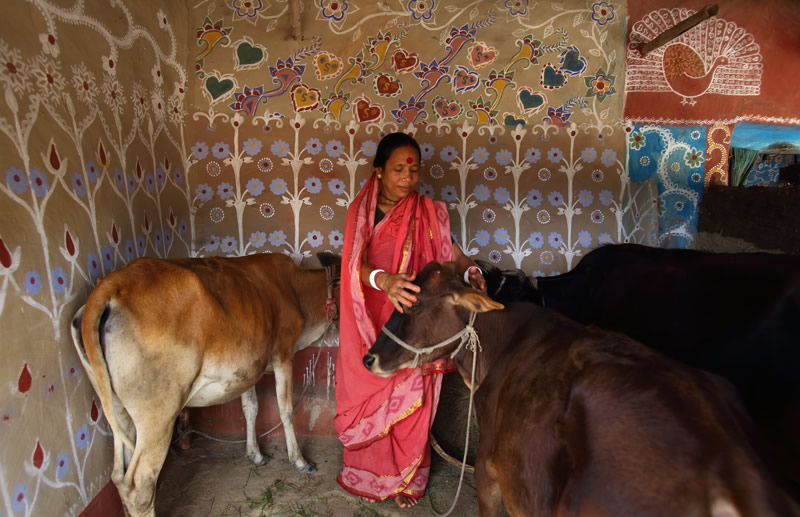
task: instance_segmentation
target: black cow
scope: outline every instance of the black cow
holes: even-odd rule
[[[588,253],[573,270],[559,276],[538,278],[538,287],[546,305],[579,322],[623,332],[640,342],[684,363],[724,376],[738,388],[778,467],[796,483],[800,480],[800,327],[800,256],[759,253],[716,253],[691,250],[655,248],[632,244],[602,246]]]

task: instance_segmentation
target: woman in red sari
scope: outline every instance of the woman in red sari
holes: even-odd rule
[[[362,359],[392,312],[412,305],[420,289],[412,280],[428,261],[456,261],[464,271],[465,281],[485,292],[485,283],[479,270],[451,239],[449,218],[445,203],[433,201],[415,191],[419,178],[421,148],[413,138],[403,133],[392,133],[381,139],[374,160],[374,171],[348,209],[342,262],[340,336],[336,373],[336,431],[344,446],[344,466],[337,480],[346,491],[370,500],[393,498],[401,508],[413,506],[424,494],[430,467],[429,431],[435,414],[443,373],[453,369],[449,359],[401,370],[389,378],[377,377],[363,366]]]

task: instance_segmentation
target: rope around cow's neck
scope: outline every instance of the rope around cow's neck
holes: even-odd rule
[[[465,328],[448,338],[436,344],[422,348],[416,348],[408,344],[394,334],[384,325],[382,328],[382,332],[399,345],[415,354],[414,362],[409,368],[414,368],[418,365],[420,356],[424,354],[428,354],[440,348],[449,344],[457,339],[461,339],[461,341],[450,357],[454,358],[466,342],[467,349],[473,351],[480,348],[479,340],[476,332],[473,326],[477,313],[471,312],[469,321]]]
[[[458,487],[450,508],[445,514],[439,514],[433,507],[433,502],[431,498],[431,505],[433,513],[440,517],[447,517],[452,513],[459,498],[464,476],[469,446],[470,424],[474,395],[475,375],[477,360],[477,352],[481,349],[478,337],[473,325],[475,321],[477,313],[472,311],[469,321],[463,330],[441,342],[431,346],[419,349],[412,347],[383,327],[383,332],[398,344],[416,354],[412,368],[416,366],[421,354],[427,353],[446,345],[459,338],[462,340],[450,357],[453,358],[467,342],[467,349],[473,351],[470,385],[470,393],[464,452]]]

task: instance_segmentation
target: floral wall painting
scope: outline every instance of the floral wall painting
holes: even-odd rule
[[[236,256],[266,252],[286,254],[299,264],[313,267],[317,250],[341,251],[346,209],[368,176],[380,138],[392,130],[413,133],[422,148],[421,192],[448,204],[453,235],[468,255],[541,277],[570,270],[592,248],[607,242],[639,242],[664,246],[691,246],[704,187],[713,182],[725,183],[731,130],[740,119],[796,125],[800,95],[785,70],[797,68],[798,52],[769,52],[765,49],[800,48],[800,35],[746,15],[745,0],[727,1],[717,17],[655,54],[657,61],[635,61],[628,45],[660,21],[684,19],[693,7],[681,0],[661,9],[649,2],[494,0],[302,0],[299,18],[305,38],[291,38],[289,0],[208,0],[161,2],[28,0],[7,5],[9,22],[0,38],[0,157],[0,320],[4,329],[4,360],[0,365],[6,393],[0,408],[0,515],[78,515],[109,480],[112,450],[107,423],[73,349],[68,325],[72,316],[99,279],[139,257]],[[708,88],[695,94],[668,80],[666,73],[712,73]],[[764,0],[765,11],[782,13],[785,24],[800,17],[796,1]]]
[[[704,126],[680,131],[644,123],[623,123],[627,3],[603,1],[453,0],[303,1],[300,16],[305,39],[288,37],[288,1],[201,0],[152,6],[135,2],[81,1],[68,8],[52,0],[33,0],[8,6],[13,22],[0,37],[0,75],[4,89],[0,105],[0,147],[3,159],[0,181],[0,308],[6,359],[0,366],[6,388],[0,446],[0,515],[78,514],[110,479],[111,443],[101,408],[75,355],[68,328],[71,317],[99,279],[139,257],[236,256],[266,252],[288,254],[296,263],[313,267],[317,250],[341,251],[346,209],[368,176],[380,137],[395,130],[413,134],[423,148],[420,191],[449,206],[453,235],[468,255],[540,276],[567,272],[591,249],[605,242],[675,243],[690,240],[708,159]],[[628,155],[652,160],[633,167]],[[634,134],[647,141],[634,149]],[[688,183],[697,171],[700,183]]]
[[[0,367],[5,392],[0,405],[0,515],[77,515],[109,481],[112,458],[110,432],[95,394],[73,348],[69,330],[70,319],[97,280],[139,256],[185,256],[192,253],[193,214],[189,200],[187,149],[184,145],[187,74],[184,51],[188,28],[171,24],[186,18],[185,7],[174,2],[155,10],[147,6],[113,2],[80,2],[67,9],[59,2],[35,1],[9,4],[6,11],[11,20],[0,37],[2,96],[0,100],[0,154],[3,158],[0,191],[0,318],[3,329],[3,360]]]
[[[191,96],[189,109],[198,122],[190,135],[191,161],[200,175],[195,192],[205,225],[198,229],[198,253],[244,254],[258,250],[288,253],[297,263],[310,258],[316,249],[340,247],[345,210],[370,172],[370,164],[381,135],[394,131],[409,131],[422,143],[425,171],[420,190],[450,204],[454,235],[468,253],[541,275],[568,270],[589,246],[621,240],[625,177],[623,164],[624,138],[620,121],[611,115],[621,111],[620,47],[623,35],[624,5],[601,2],[577,2],[540,7],[534,20],[531,2],[320,2],[303,6],[304,32],[319,35],[304,41],[273,40],[264,53],[258,71],[241,69],[239,56],[231,60],[231,48],[254,48],[259,30],[274,31],[270,21],[284,6],[259,6],[256,14],[229,9],[224,2],[205,2],[196,22],[195,44],[204,51],[194,68],[202,96]],[[430,33],[439,44],[419,44]]]
[[[639,184],[653,178],[657,185],[657,209],[658,215],[657,246],[662,247],[690,247],[697,232],[697,220],[705,184],[705,126],[670,127],[650,125],[630,126],[628,167],[631,184]]]

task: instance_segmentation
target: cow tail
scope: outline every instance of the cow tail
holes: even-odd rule
[[[102,327],[111,310],[111,299],[100,296],[90,296],[86,304],[76,315],[73,321],[72,328],[73,340],[79,356],[87,371],[94,379],[94,386],[104,410],[106,418],[115,436],[119,437],[130,450],[134,451],[134,444],[131,438],[121,429],[116,417],[113,402],[114,395],[111,380],[102,345]]]

